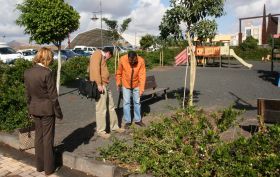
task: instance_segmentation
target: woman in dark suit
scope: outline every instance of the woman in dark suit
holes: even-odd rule
[[[53,61],[53,54],[51,50],[47,48],[43,47],[38,52],[35,57],[33,61],[34,65],[32,68],[26,70],[24,74],[24,81],[25,85],[27,102],[28,110],[29,115],[34,119],[35,125],[35,147],[36,167],[38,172],[45,171],[46,176],[54,173],[55,169],[55,162],[53,149],[54,143],[55,121],[55,117],[62,120],[63,116],[58,100],[58,96],[54,77],[52,72],[49,66]]]

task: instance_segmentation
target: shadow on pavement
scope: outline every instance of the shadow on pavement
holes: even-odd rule
[[[247,102],[246,101],[235,94],[231,92],[228,93],[236,98],[234,102],[235,104],[234,103],[233,108],[240,110],[247,110],[245,111],[253,110],[257,110],[257,107],[256,107],[251,104]]]
[[[274,85],[276,84],[276,80],[278,73],[276,72],[267,71],[263,70],[259,70],[257,71],[258,73],[259,75],[260,73],[259,78],[260,78],[264,80],[265,81],[272,83]]]
[[[65,151],[69,152],[73,152],[76,148],[82,144],[88,144],[90,140],[94,135],[95,130],[96,126],[96,122],[89,124],[86,126],[82,128],[79,128],[74,131],[64,139],[62,140],[62,144],[61,144],[56,147],[57,151],[61,152],[65,152]]]

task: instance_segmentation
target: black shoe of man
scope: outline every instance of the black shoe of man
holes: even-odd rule
[[[126,123],[124,126],[125,129],[129,129],[132,124],[130,123]]]
[[[141,127],[145,127],[146,125],[141,121],[139,122],[135,122],[135,124]]]

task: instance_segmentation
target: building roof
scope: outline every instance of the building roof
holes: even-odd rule
[[[102,47],[101,36],[101,29],[95,28],[97,29],[94,29],[80,33],[70,42],[70,47],[68,46],[67,48],[73,48],[78,45],[87,46],[98,47]],[[114,42],[108,33],[110,31],[103,29],[102,30],[103,46],[111,46]],[[129,43],[122,38],[121,37],[120,41],[124,41],[125,43]]]
[[[222,42],[231,41],[231,35],[218,34],[220,35],[215,35],[214,39],[212,39],[212,42],[219,42],[224,41]],[[194,41],[198,41],[198,38],[196,37],[194,37]],[[209,42],[209,38],[207,41]]]

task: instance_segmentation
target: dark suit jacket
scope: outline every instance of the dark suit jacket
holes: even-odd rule
[[[28,109],[28,113],[31,115],[38,116],[54,116],[60,119],[63,117],[61,109],[58,101],[57,88],[56,90],[55,78],[54,78],[51,70],[37,64],[31,68],[26,70],[24,74],[24,79]]]

